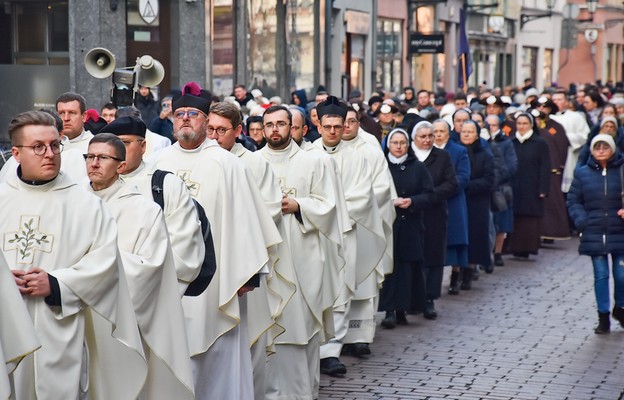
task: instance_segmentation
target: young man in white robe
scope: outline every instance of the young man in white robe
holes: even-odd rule
[[[194,399],[193,381],[183,313],[171,249],[162,210],[158,205],[141,195],[135,187],[118,178],[125,168],[126,149],[124,144],[114,133],[100,133],[91,139],[85,158],[87,172],[90,182],[86,185],[87,189],[102,199],[115,218],[118,228],[117,242],[144,347],[144,351],[148,361],[148,376],[142,395],[148,399]],[[117,124],[125,124],[124,118],[117,120]]]
[[[302,151],[291,138],[292,115],[284,106],[272,106],[264,112],[264,136],[268,144],[258,152],[267,160],[279,182],[282,192],[281,209],[286,227],[287,241],[290,247],[296,274],[297,291],[302,293],[304,310],[297,316],[295,307],[287,307],[283,314],[290,313],[284,319],[286,332],[276,340],[277,353],[269,358],[270,388],[266,398],[312,399],[317,395],[319,375],[319,347],[324,335],[325,288],[323,282],[328,270],[323,251],[322,237],[328,237],[337,246],[342,243],[335,207],[335,192],[330,175],[332,171],[319,158]]]
[[[243,295],[259,285],[259,275],[268,272],[266,265],[269,260],[267,248],[279,241],[279,234],[266,210],[258,210],[257,206],[263,203],[250,171],[238,157],[220,148],[216,142],[206,137],[210,100],[203,98],[198,90],[190,88],[183,95],[173,101],[174,132],[179,142],[155,154],[154,164],[157,168],[173,172],[184,181],[192,196],[202,205],[211,224],[216,256],[217,270],[207,290],[197,297],[184,297],[182,301],[187,321],[187,331],[193,368],[196,399],[245,399],[253,397],[253,376],[247,327],[246,299]],[[234,248],[244,242],[244,248]]]
[[[63,129],[60,133],[68,139],[63,141],[65,150],[72,149],[77,149],[82,153],[86,152],[89,142],[93,135],[90,131],[84,131],[84,123],[86,119],[86,102],[83,96],[77,93],[71,92],[66,92],[59,96],[56,101],[56,110],[63,123]]]
[[[16,398],[21,400],[90,398],[135,399],[145,383],[147,367],[125,277],[118,261],[116,223],[100,199],[81,188],[60,171],[61,140],[51,115],[42,112],[32,111],[20,114],[11,121],[8,131],[11,139],[13,156],[20,165],[0,186],[0,208],[8,211],[0,221],[0,232],[3,242],[2,252],[13,273],[17,285],[33,321],[41,346],[35,355],[26,356],[14,372]]]
[[[372,174],[372,187],[383,223],[386,243],[384,254],[382,260],[377,266],[376,273],[368,276],[362,284],[358,285],[351,303],[350,314],[350,326],[344,341],[346,343],[343,352],[357,356],[371,354],[368,344],[372,342],[375,331],[374,315],[377,305],[379,290],[386,274],[391,273],[393,268],[393,236],[392,229],[395,216],[395,209],[391,200],[397,197],[392,177],[385,157],[378,142],[372,135],[361,132],[358,115],[354,108],[348,107],[343,135],[343,143],[353,148],[366,159]],[[375,141],[372,143],[363,138],[367,135]]]
[[[3,256],[0,254],[0,293],[2,293],[2,301],[0,301],[0,343],[0,358],[3,363],[0,367],[0,399],[15,399],[11,392],[12,373],[24,357],[32,353],[41,346],[37,338],[31,318],[19,292],[12,274]]]
[[[205,247],[202,234],[201,226],[193,200],[183,181],[173,174],[166,174],[163,181],[162,193],[164,206],[163,211],[174,259],[174,264],[179,286],[180,295],[184,294],[188,286],[199,274],[205,254]],[[103,128],[100,133],[111,133],[117,135],[126,147],[126,166],[122,173],[122,177],[125,182],[136,187],[140,193],[148,199],[153,200],[152,177],[155,169],[153,165],[143,161],[146,144],[145,138],[146,128],[144,121],[128,116],[118,118]]]
[[[242,120],[240,112],[234,104],[227,102],[219,102],[211,105],[208,117],[208,138],[215,140],[223,148],[240,158],[251,172],[261,194],[266,208],[280,233],[282,241],[269,249],[271,271],[265,280],[261,279],[259,288],[247,294],[248,303],[249,329],[254,375],[255,398],[266,398],[268,381],[267,370],[267,356],[275,352],[275,339],[284,332],[284,319],[290,311],[283,315],[284,308],[288,306],[291,300],[296,303],[291,306],[300,314],[303,310],[301,293],[296,291],[296,279],[289,246],[285,240],[285,232],[281,210],[282,192],[268,162],[260,154],[249,151],[236,140],[242,132]],[[253,316],[270,315],[271,319],[264,322]],[[269,313],[257,309],[269,306]]]
[[[320,147],[336,161],[343,189],[351,226],[355,230],[356,240],[356,260],[354,273],[345,270],[342,292],[334,308],[334,322],[336,337],[321,347],[321,372],[330,375],[345,374],[346,368],[339,359],[351,316],[350,311],[353,296],[359,285],[366,285],[365,293],[361,290],[359,296],[363,300],[356,300],[354,320],[360,320],[361,333],[358,333],[358,342],[363,343],[364,338],[374,336],[374,301],[370,294],[375,291],[376,277],[367,280],[376,270],[384,255],[386,244],[382,221],[372,187],[372,174],[366,159],[352,148],[342,142],[342,137],[348,107],[333,96],[330,96],[316,107],[320,120],[320,137],[314,144]]]

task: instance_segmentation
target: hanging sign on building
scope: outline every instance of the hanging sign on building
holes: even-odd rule
[[[148,24],[152,24],[156,19],[158,15],[159,11],[159,7],[158,0],[139,0],[139,13],[142,19]]]
[[[440,53],[444,53],[444,34],[430,34],[414,33],[410,33],[409,41],[409,45],[408,49],[410,54],[421,54]]]

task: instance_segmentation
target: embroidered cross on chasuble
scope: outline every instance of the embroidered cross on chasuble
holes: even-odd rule
[[[278,177],[277,179],[283,195],[287,197],[296,197],[297,193],[297,189],[295,188],[290,188],[286,187],[285,178],[283,177]]]
[[[179,178],[184,182],[192,197],[197,198],[199,191],[200,184],[191,180],[190,179],[191,171],[189,170],[178,170],[176,174],[178,178]]]
[[[3,246],[4,251],[16,250],[17,264],[31,264],[34,259],[34,255],[35,251],[50,253],[53,247],[53,236],[39,231],[40,216],[22,216],[17,230],[13,232],[9,232],[4,235]]]

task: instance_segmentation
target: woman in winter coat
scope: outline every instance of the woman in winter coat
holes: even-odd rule
[[[396,188],[397,198],[393,200],[396,212],[396,218],[393,225],[394,247],[394,269],[392,273],[386,276],[380,295],[379,310],[387,313],[381,324],[383,328],[392,329],[397,324],[407,324],[406,311],[423,311],[426,300],[426,291],[423,267],[423,237],[424,233],[423,218],[423,213],[433,202],[435,198],[432,179],[423,163],[417,160],[410,148],[410,138],[406,131],[400,128],[396,128],[388,134],[388,149],[387,158],[390,171]]]
[[[579,254],[591,256],[594,272],[594,287],[599,317],[599,322],[595,330],[596,334],[610,333],[610,309],[608,256],[611,255],[614,281],[614,300],[613,316],[624,328],[624,206],[622,202],[622,172],[624,157],[618,150],[612,137],[606,134],[598,134],[591,142],[591,156],[587,164],[575,171],[574,179],[567,198],[567,203],[570,216],[581,233]]]
[[[516,258],[528,259],[529,254],[537,254],[540,246],[541,238],[541,223],[544,212],[543,199],[549,194],[551,164],[548,146],[545,140],[540,137],[532,115],[526,111],[516,115],[516,132],[512,142],[517,156],[518,166],[513,182],[514,216],[514,230],[509,236],[509,250]]]
[[[448,211],[447,200],[456,194],[458,185],[454,168],[449,153],[434,146],[433,125],[426,121],[421,121],[415,125],[412,131],[412,142],[411,146],[417,159],[424,163],[433,180],[435,199],[424,214],[424,225],[426,233],[424,240],[424,268],[427,292],[427,305],[422,315],[428,319],[437,319],[434,301],[440,297],[441,293],[444,266],[446,262],[447,229]]]
[[[476,271],[477,265],[483,265],[487,271],[492,266],[491,249],[489,238],[490,205],[491,193],[495,181],[494,162],[492,154],[483,147],[480,140],[480,128],[475,121],[469,120],[463,123],[460,134],[460,141],[467,150],[471,167],[470,180],[466,188],[466,197],[468,213],[468,231],[469,235],[468,254],[469,268],[463,273],[461,289],[470,290],[474,271]]]
[[[510,139],[502,132],[498,115],[488,115],[486,118],[490,133],[489,143],[494,155],[495,185],[493,190],[507,191],[507,193],[511,193],[511,183],[517,169],[517,159],[513,145]],[[504,262],[502,258],[502,252],[505,236],[513,231],[513,196],[508,200],[512,200],[507,203],[507,209],[493,213],[494,227],[496,232],[494,244],[494,265],[499,266],[504,266]]]

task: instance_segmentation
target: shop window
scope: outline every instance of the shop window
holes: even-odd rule
[[[537,59],[538,47],[522,47],[522,59],[520,79],[531,78],[535,83],[537,74],[536,69],[537,63]]]
[[[402,74],[401,70],[402,38],[402,31],[401,22],[397,20],[391,20],[379,19],[377,22],[377,44],[376,48],[377,58],[377,86],[387,91],[391,91],[397,93],[401,91],[401,80]]]
[[[4,11],[0,17],[0,64],[45,65],[67,65],[69,61],[69,44],[68,1],[50,1],[48,2],[31,2],[25,3],[5,2]]]

